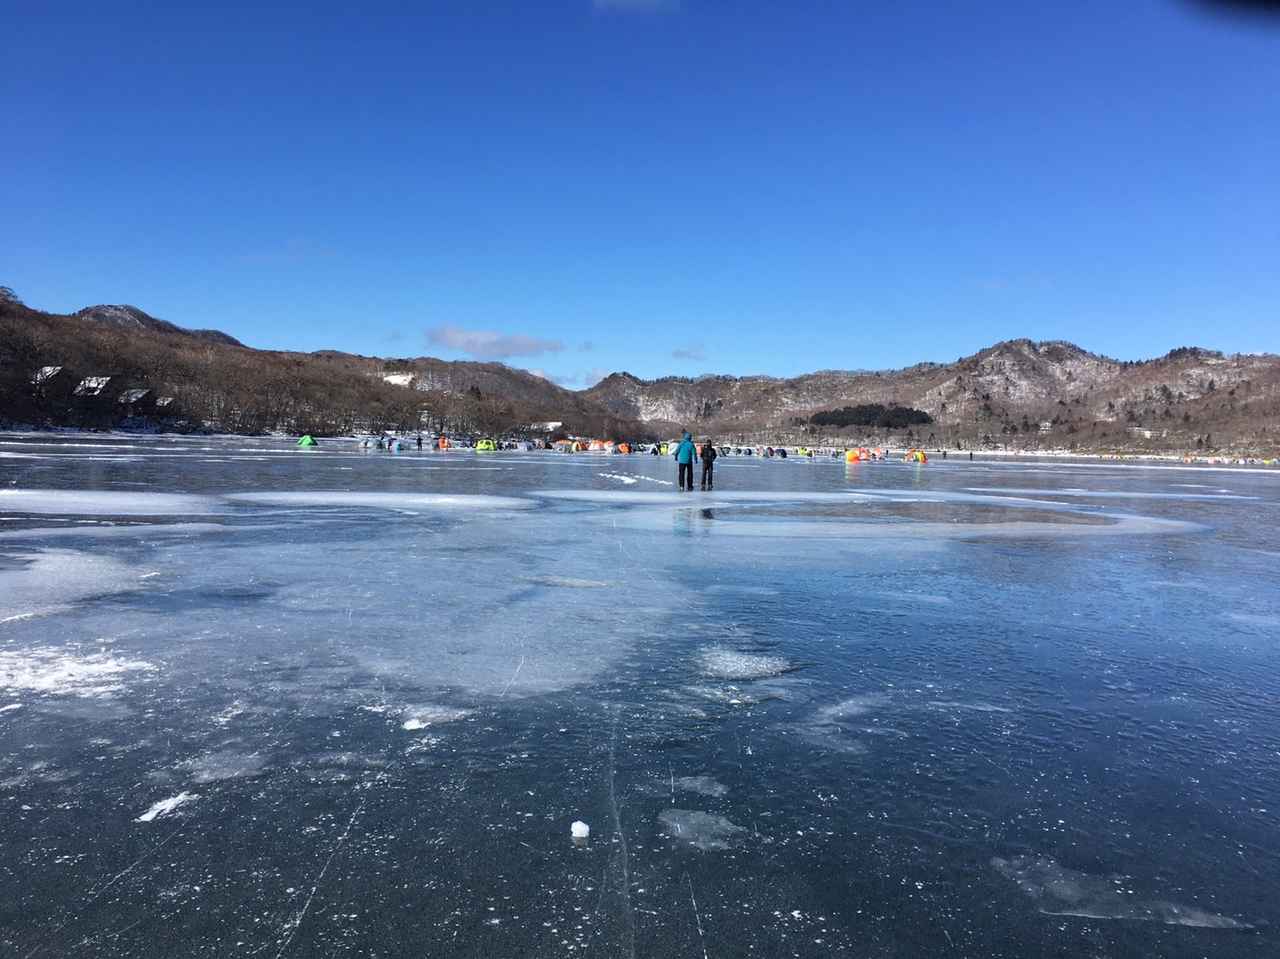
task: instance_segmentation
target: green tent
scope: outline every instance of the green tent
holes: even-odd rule
[[[309,448],[318,446],[317,442],[311,435],[307,434],[302,436],[297,442],[296,446],[303,448]]]
[[[475,448],[476,452],[492,452],[496,451],[496,444],[494,440],[485,438],[487,439],[480,439],[476,444]]]

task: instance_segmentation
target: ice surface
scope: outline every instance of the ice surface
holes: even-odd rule
[[[117,516],[174,516],[208,514],[219,511],[217,501],[207,496],[151,492],[85,491],[46,489],[12,489],[0,489],[0,510],[48,515]]]
[[[1129,499],[1171,500],[1192,501],[1241,500],[1254,500],[1258,497],[1237,495],[1226,493],[1188,493],[1110,490],[1094,490],[1074,488],[1037,489],[1033,488],[969,487],[972,492],[1008,495],[1008,494],[1034,496],[1056,496],[1076,498]]]
[[[1241,959],[1280,953],[1280,829],[1271,785],[1280,779],[1280,644],[1274,643],[1279,591],[1280,475],[1205,474],[1071,464],[949,463],[918,469],[724,460],[720,492],[675,495],[671,462],[641,457],[361,455],[330,445],[317,457],[292,454],[279,439],[75,437],[0,438],[39,459],[0,459],[0,489],[52,488],[82,497],[84,513],[38,512],[0,504],[0,856],[0,952],[18,955],[366,955],[384,948],[386,928],[428,955],[797,955],[1053,955]],[[1134,876],[1119,903],[1084,863],[1111,863]],[[1083,487],[1121,493],[1222,493],[1242,499],[1062,496]],[[1041,907],[1134,919],[1147,922],[1046,919]],[[184,792],[200,797],[142,825],[132,820]],[[196,498],[201,509],[168,515],[153,495]],[[573,820],[592,824],[591,843],[563,843]],[[1004,856],[1011,878],[986,864]]]
[[[995,857],[991,863],[1000,874],[1016,883],[1020,889],[1036,902],[1040,913],[1096,919],[1128,919],[1212,929],[1250,929],[1254,924],[1191,906],[1137,896],[1130,877],[1093,875],[1069,869],[1046,857],[1016,856],[1008,859]]]
[[[662,811],[659,815],[659,823],[666,834],[679,843],[686,843],[704,851],[720,851],[729,849],[740,835],[746,832],[745,828],[737,825],[724,816],[695,810],[673,808]]]
[[[533,584],[559,588],[574,589],[597,589],[608,588],[611,584],[606,581],[546,575],[544,576],[533,576],[525,577],[525,581]]]
[[[0,531],[0,540],[17,540],[30,543],[39,543],[55,539],[98,540],[117,540],[165,537],[184,537],[233,531],[235,527],[214,523],[162,523],[129,522],[116,524],[64,526],[60,527],[32,527]],[[258,526],[259,531],[265,527]]]
[[[365,509],[402,510],[476,510],[485,509],[502,510],[525,509],[534,505],[531,501],[511,497],[468,494],[356,492],[350,491],[313,491],[309,492],[245,492],[230,494],[225,498],[234,503],[291,507],[345,507]]]
[[[19,552],[0,559],[0,623],[25,619],[63,609],[90,597],[109,595],[136,585],[136,572],[126,563],[113,557],[69,550],[46,550],[39,552]]]

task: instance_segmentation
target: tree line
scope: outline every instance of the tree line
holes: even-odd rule
[[[841,428],[851,426],[899,429],[911,426],[931,424],[934,419],[926,412],[918,409],[896,405],[890,406],[874,403],[817,412],[810,417],[811,425]]]

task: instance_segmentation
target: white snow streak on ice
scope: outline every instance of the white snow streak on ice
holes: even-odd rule
[[[150,822],[159,817],[168,815],[180,806],[197,798],[197,794],[184,792],[174,796],[156,802],[143,813],[136,818],[136,822]]]

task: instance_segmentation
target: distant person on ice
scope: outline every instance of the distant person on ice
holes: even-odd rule
[[[714,462],[718,454],[712,439],[706,438],[702,447],[701,491],[713,490],[713,474]]]
[[[678,489],[692,491],[693,464],[698,460],[696,448],[692,440],[690,433],[686,431],[683,435],[681,441],[677,446],[674,455],[678,465]]]

